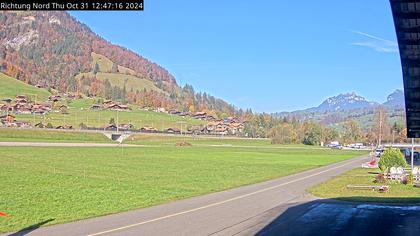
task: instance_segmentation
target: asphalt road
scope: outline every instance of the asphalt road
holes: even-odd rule
[[[61,235],[158,235],[234,235],[240,234],[247,235],[261,232],[274,221],[281,213],[286,211],[292,205],[310,203],[315,199],[305,192],[306,189],[359,166],[369,158],[359,157],[342,162],[265,182],[220,192],[174,202],[153,207],[116,214],[79,221],[71,223],[46,227],[15,233],[14,235]]]
[[[420,226],[419,222],[420,214],[420,206],[404,206],[373,204],[353,203],[334,200],[316,200],[305,203],[282,206],[273,209],[268,213],[269,219],[264,220],[272,222],[262,228],[261,227],[251,228],[246,232],[242,232],[243,235],[272,236],[282,235],[283,236],[338,235],[345,236],[379,235],[384,236],[392,235],[401,236],[416,236],[420,235]]]

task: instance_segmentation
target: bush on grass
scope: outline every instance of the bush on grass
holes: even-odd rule
[[[382,155],[378,164],[380,169],[384,172],[388,170],[392,167],[405,167],[407,164],[405,159],[403,155],[399,149],[395,148],[387,148]]]
[[[409,174],[409,175],[403,178],[402,183],[405,185],[413,185],[414,183],[414,178],[412,173]]]
[[[386,183],[387,181],[387,180],[384,174],[382,173],[378,174],[375,178],[375,181],[373,182],[378,183]]]
[[[179,142],[181,143],[177,143],[176,146],[179,147],[188,147],[192,146],[192,144],[188,142]]]

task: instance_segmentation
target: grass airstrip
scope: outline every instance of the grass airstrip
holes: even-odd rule
[[[67,222],[134,209],[142,208],[167,202],[263,181],[340,161],[364,154],[358,151],[331,150],[298,146],[283,146],[271,145],[268,140],[214,139],[209,138],[203,139],[187,138],[193,145],[189,147],[177,147],[178,137],[135,136],[130,142],[138,144],[149,144],[143,147],[121,148],[122,147],[96,148],[21,147],[0,147],[0,211],[8,213],[10,217],[0,218],[0,232],[17,231],[45,221],[54,224]]]

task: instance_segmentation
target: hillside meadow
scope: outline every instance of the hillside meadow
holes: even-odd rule
[[[50,94],[47,90],[38,88],[25,83],[9,76],[5,75],[5,74],[0,72],[0,99],[2,99],[9,98],[14,99],[16,95],[26,95],[30,98],[34,100],[39,100],[43,101],[47,99],[50,95]]]

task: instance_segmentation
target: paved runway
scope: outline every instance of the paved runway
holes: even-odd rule
[[[360,157],[346,161],[261,183],[197,197],[174,202],[153,207],[142,209],[65,224],[39,228],[31,231],[29,235],[160,235],[229,235],[242,234],[246,235],[258,233],[271,223],[282,212],[272,211],[278,209],[287,210],[288,206],[299,203],[308,203],[315,199],[305,193],[305,189],[325,181],[334,176],[338,175],[361,165],[362,162],[366,161],[367,157]],[[15,235],[22,235],[29,232],[21,232]]]

